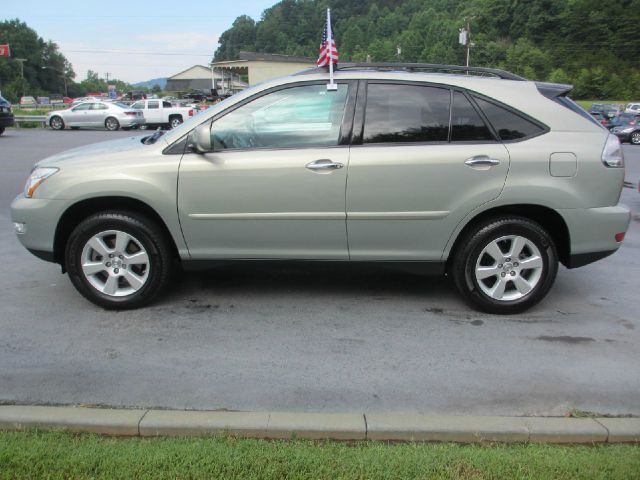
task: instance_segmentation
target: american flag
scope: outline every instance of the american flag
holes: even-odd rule
[[[326,66],[330,64],[330,56],[333,64],[338,64],[338,53],[335,41],[332,34],[328,20],[324,28],[320,47],[319,56],[317,60],[317,66]]]

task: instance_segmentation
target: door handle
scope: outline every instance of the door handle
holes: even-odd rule
[[[310,170],[315,171],[342,169],[344,166],[342,163],[336,162],[331,161],[333,160],[327,159],[319,159],[306,164],[305,167]]]
[[[472,167],[483,167],[481,166],[487,167],[499,165],[500,161],[497,159],[492,158],[485,155],[478,155],[480,156],[475,156],[468,159],[465,162],[466,165]]]

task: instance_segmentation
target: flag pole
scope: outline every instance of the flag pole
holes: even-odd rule
[[[327,85],[327,90],[337,90],[337,84],[334,83],[333,58],[333,50],[332,46],[333,38],[332,32],[330,12],[330,8],[327,8],[327,41],[329,45],[329,65],[330,81]]]

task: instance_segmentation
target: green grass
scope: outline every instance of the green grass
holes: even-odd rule
[[[390,444],[378,442],[343,443],[333,442],[247,440],[228,437],[182,438],[111,438],[92,435],[32,431],[28,432],[0,432],[0,479],[72,478],[77,479],[127,478],[150,479],[202,478],[221,479],[408,479],[416,478],[443,479],[640,479],[640,445],[559,446],[528,444],[467,445],[411,443]]]
[[[587,110],[588,110],[593,103],[608,104],[619,104],[625,106],[627,103],[631,103],[631,101],[625,100],[577,100],[576,102],[582,107]]]

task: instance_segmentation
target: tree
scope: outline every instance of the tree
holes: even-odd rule
[[[215,53],[216,60],[236,59],[240,50],[316,56],[327,7],[331,7],[334,30],[341,60],[363,61],[369,56],[376,61],[396,61],[396,45],[402,48],[401,60],[461,64],[465,63],[465,48],[458,44],[459,28],[466,25],[465,17],[470,19],[474,46],[471,51],[471,65],[505,68],[530,78],[542,80],[552,78],[575,84],[574,96],[607,95],[623,99],[627,96],[640,95],[638,83],[630,80],[640,75],[640,43],[636,41],[640,0],[617,0],[613,2],[594,0],[283,0],[264,11],[259,22],[243,15],[237,18],[232,27],[220,36],[220,46]],[[602,77],[603,72],[616,73],[608,76]]]
[[[38,36],[36,32],[18,19],[0,22],[0,43],[10,43],[12,57],[8,59],[0,59],[0,88],[10,101],[16,102],[21,95],[23,91],[33,95],[64,92],[65,80],[70,83],[75,76],[71,65],[60,52],[56,43],[50,41],[46,42]],[[22,80],[20,65],[16,58],[24,58],[24,81]]]

